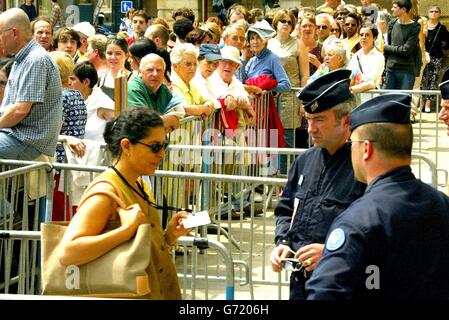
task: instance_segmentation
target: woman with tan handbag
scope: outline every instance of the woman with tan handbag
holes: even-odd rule
[[[141,178],[141,176],[153,175],[163,157],[166,144],[163,121],[158,114],[143,107],[129,108],[123,113],[107,123],[104,133],[104,137],[108,147],[115,159],[113,167],[104,172],[92,182],[83,196],[77,213],[66,229],[58,254],[61,265],[83,265],[91,262],[134,237],[140,225],[148,223],[151,227],[149,240],[151,256],[146,270],[150,292],[144,297],[151,299],[180,299],[181,295],[175,268],[170,256],[169,250],[180,236],[187,234],[190,230],[183,227],[182,220],[189,215],[185,212],[179,212],[173,215],[164,233],[156,209],[160,208],[157,204],[148,186]],[[104,234],[104,229],[112,221],[120,222],[120,226]],[[127,209],[121,209],[120,198]],[[120,197],[118,202],[115,196]],[[114,196],[108,196],[111,192]]]

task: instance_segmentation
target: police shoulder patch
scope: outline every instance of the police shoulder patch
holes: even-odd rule
[[[345,240],[345,235],[344,231],[340,228],[337,228],[332,231],[328,238],[326,245],[326,249],[330,251],[334,251],[338,249],[344,244]]]

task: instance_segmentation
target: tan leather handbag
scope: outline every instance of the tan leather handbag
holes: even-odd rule
[[[42,238],[42,267],[42,286],[44,295],[56,295],[128,298],[143,296],[150,293],[148,275],[146,271],[150,261],[150,232],[151,228],[149,224],[140,225],[134,237],[128,241],[114,248],[102,256],[86,264],[77,266],[62,266],[57,256],[61,242],[69,222],[49,222],[41,224]],[[86,190],[80,203],[80,207],[87,199],[96,194],[104,194],[114,199],[121,208],[126,209],[121,191],[111,180],[99,179]],[[92,186],[100,182],[106,182],[112,185],[119,196],[108,191],[98,191],[90,192]],[[107,232],[118,227],[120,222],[109,222],[104,232]]]

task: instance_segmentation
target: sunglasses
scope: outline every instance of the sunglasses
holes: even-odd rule
[[[142,142],[137,142],[137,143],[145,146],[151,149],[151,151],[155,154],[162,150],[162,149],[164,150],[168,147],[169,143],[167,140],[162,143],[147,144]]]
[[[280,20],[281,23],[283,24],[287,24],[291,26],[292,25],[292,21],[283,19],[284,20]]]
[[[326,30],[328,29],[328,26],[322,25],[324,26],[318,25],[317,24],[317,29],[321,29]]]
[[[127,40],[123,37],[114,35],[108,35],[107,38],[107,43],[108,45],[112,43],[113,41],[117,41],[117,43],[124,43],[128,44]]]

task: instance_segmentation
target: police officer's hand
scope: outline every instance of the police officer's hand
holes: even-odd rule
[[[275,247],[271,254],[270,259],[270,261],[271,267],[274,272],[278,272],[282,271],[282,267],[283,268],[281,259],[288,258],[291,254],[292,251],[289,246],[280,244],[279,246]]]
[[[296,258],[300,261],[307,271],[313,271],[321,257],[322,253],[324,249],[324,244],[317,243],[313,243],[302,247],[296,252],[295,257]]]

